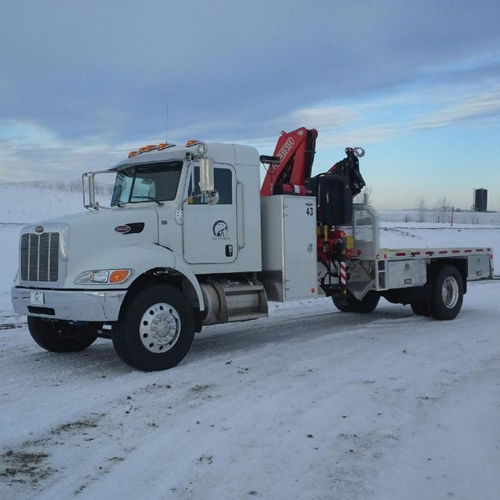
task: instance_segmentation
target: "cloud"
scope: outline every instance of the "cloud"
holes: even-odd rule
[[[334,129],[343,126],[347,123],[355,121],[358,117],[357,111],[354,107],[350,108],[346,106],[335,106],[329,105],[321,106],[320,105],[310,108],[302,108],[292,112],[286,119],[290,126],[296,128],[302,126],[309,128],[314,128],[326,130]]]
[[[285,131],[290,131],[300,126],[319,129],[317,149],[321,151],[344,146],[364,146],[368,144],[387,142],[399,136],[425,130],[461,125],[473,126],[500,121],[500,85],[496,84],[486,91],[475,85],[453,86],[453,93],[448,85],[433,85],[404,90],[382,97],[376,97],[346,104],[325,103],[297,109],[286,115],[260,122],[254,134],[238,126],[237,118],[206,119],[197,124],[196,133],[188,126],[172,130],[169,141],[180,144],[191,138],[210,140],[217,142],[232,142],[252,145],[263,152],[272,152],[283,124],[289,124]],[[108,168],[125,157],[129,151],[146,144],[160,142],[165,139],[165,130],[153,135],[130,139],[117,137],[112,134],[89,135],[79,139],[58,136],[55,131],[36,124],[23,121],[8,120],[0,122],[0,180],[24,179],[35,178],[74,177],[86,170]],[[227,131],[218,136],[213,134],[215,129]]]
[[[164,139],[166,124],[166,96],[170,95],[169,137],[180,143],[191,137],[273,145],[280,131],[303,125],[318,128],[325,148],[339,140],[381,141],[407,131],[449,123],[464,123],[487,116],[487,104],[463,104],[462,116],[453,102],[446,107],[431,95],[430,104],[421,97],[432,89],[459,82],[461,86],[500,82],[500,66],[498,62],[500,3],[496,0],[485,0],[479,9],[473,2],[463,2],[458,9],[455,1],[408,0],[332,2],[328,0],[301,2],[255,0],[245,3],[223,0],[209,4],[204,0],[123,2],[119,0],[75,2],[21,0],[3,5],[0,44],[4,49],[0,56],[0,106],[2,122],[14,129],[2,137],[9,140],[9,155],[2,153],[3,162],[9,160],[9,172],[13,175],[12,165],[22,166],[23,171],[39,175],[39,163],[45,161],[55,175],[63,168],[60,158],[67,158],[73,166],[93,163],[83,156],[82,145],[103,156],[101,164],[127,144],[135,146]],[[29,144],[15,130],[20,125],[36,138],[38,157],[30,152]]]
[[[473,124],[477,124],[484,123],[491,120],[500,121],[500,86],[496,85],[493,89],[482,91],[478,90],[449,98],[447,98],[443,106],[426,115],[417,118],[416,122],[413,126],[414,130],[425,129],[429,129],[466,123]]]
[[[338,106],[327,104],[323,107],[318,106],[297,110],[284,117],[284,121],[293,125],[291,129],[297,126],[316,127],[320,132],[318,143],[318,149],[327,149],[333,146],[340,146],[384,142],[405,134],[437,128],[461,125],[474,126],[489,123],[500,123],[500,81],[486,91],[481,86],[464,84],[451,87],[445,84],[441,85],[434,84],[394,93],[388,96],[354,102],[348,106]]]
[[[357,128],[350,131],[341,132],[337,134],[329,134],[322,138],[320,144],[320,149],[327,149],[333,146],[346,146],[357,147],[372,143],[385,142],[401,134],[401,130],[389,124],[381,124]]]
[[[51,179],[62,177],[73,179],[85,171],[107,169],[123,158],[132,148],[131,144],[109,142],[103,137],[90,136],[79,140],[71,140],[58,137],[54,132],[35,124],[12,120],[7,122],[0,122],[0,181],[7,182],[35,179]]]
[[[277,0],[273,2],[258,0],[244,6],[236,2],[220,1],[214,7],[201,0],[178,3],[147,0],[141,5],[110,0],[106,2],[89,1],[79,4],[49,0],[40,4],[31,2],[28,10],[21,0],[4,6],[4,24],[0,37],[3,48],[1,81],[6,89],[0,100],[4,117],[43,123],[61,136],[76,137],[112,130],[117,136],[138,137],[164,129],[166,93],[170,92],[173,122],[180,127],[189,126],[196,132],[198,124],[217,117],[223,121],[239,116],[238,128],[251,132],[255,124],[327,100],[358,96],[368,92],[378,92],[413,81],[429,68],[481,54],[486,47],[498,46],[500,39],[495,20],[500,12],[497,2],[483,2],[481,10],[472,4],[463,4],[461,9],[447,9],[448,1],[441,2],[439,7],[431,0],[415,2],[386,1],[382,7],[379,3],[316,1],[314,6]],[[221,132],[215,123],[212,132]]]

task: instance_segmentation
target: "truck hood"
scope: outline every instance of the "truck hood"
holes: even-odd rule
[[[113,229],[118,225],[123,225],[127,222],[132,222],[157,223],[158,215],[156,211],[149,203],[148,206],[141,208],[133,208],[127,207],[119,208],[103,209],[92,211],[91,210],[42,221],[33,225],[45,225],[57,223],[65,223],[76,229],[80,227],[86,227],[90,225],[98,224],[107,228],[114,224]]]
[[[121,256],[123,248],[147,244],[157,244],[159,240],[158,233],[158,211],[150,205],[143,208],[115,208],[106,210],[92,211],[66,216],[29,225],[22,229],[22,233],[39,231],[60,233],[60,250],[61,262],[58,283],[54,286],[75,287],[74,280],[78,274],[84,271],[111,268],[128,268],[130,263],[121,262]]]

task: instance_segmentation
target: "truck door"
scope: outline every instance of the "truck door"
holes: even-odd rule
[[[215,205],[208,205],[202,197],[192,197],[184,206],[183,241],[183,251],[186,262],[193,264],[217,264],[234,262],[237,258],[238,244],[236,185],[236,177],[234,168],[229,165],[214,164],[214,180],[215,188],[219,193],[219,202]],[[195,165],[195,191],[198,192],[199,178],[199,167]],[[189,182],[188,195],[192,194],[191,179]]]

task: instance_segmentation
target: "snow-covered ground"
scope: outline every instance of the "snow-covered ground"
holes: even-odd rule
[[[498,295],[500,283],[472,284],[460,317],[453,322],[441,323],[413,315],[410,308],[383,304],[369,317],[336,313],[328,300],[274,307],[269,318],[250,323],[207,328],[197,339],[187,359],[175,369],[161,373],[145,374],[129,369],[117,359],[109,342],[100,341],[83,353],[60,356],[41,351],[29,338],[23,319],[2,312],[0,344],[0,462],[0,498],[70,498],[78,493],[78,498],[231,499],[256,497],[270,499],[500,499],[500,419],[500,352]]]
[[[0,224],[0,457],[0,499],[106,498],[135,499],[264,499],[493,500],[500,498],[500,314],[500,281],[471,283],[459,318],[447,323],[414,316],[410,308],[382,302],[372,315],[340,314],[327,299],[271,306],[270,317],[253,322],[208,327],[198,336],[188,357],[172,371],[146,374],[130,369],[117,358],[109,341],[100,340],[81,354],[56,355],[43,351],[31,340],[24,319],[11,312],[8,291],[17,266],[18,224]],[[437,229],[431,224],[384,223],[381,244],[391,247],[492,245],[500,250],[500,226],[480,226]],[[34,193],[31,204],[38,207],[6,216],[0,185],[0,222],[26,222],[80,210],[79,201],[63,202],[48,208],[44,189]],[[11,195],[11,211],[22,196]]]
[[[73,184],[55,184],[51,187],[39,187],[34,183],[13,183],[11,184],[0,184],[0,223],[9,223],[22,224],[30,222],[58,217],[62,215],[77,213],[83,210],[83,200],[81,188]],[[105,194],[107,200],[110,194]],[[103,193],[101,199],[105,198]]]
[[[427,223],[437,223],[439,221],[450,225],[452,214],[451,209],[445,211],[433,210],[427,210],[422,213],[415,209],[413,210],[382,210],[379,212],[381,220],[385,222],[403,222],[412,223],[421,220]],[[453,225],[460,224],[480,225],[485,224],[491,225],[496,224],[500,224],[500,213],[492,211],[490,212],[477,212],[470,210],[464,210],[462,211],[454,211],[453,216]]]

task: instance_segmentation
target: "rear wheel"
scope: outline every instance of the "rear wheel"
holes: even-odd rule
[[[463,301],[463,283],[462,278],[457,268],[451,265],[445,265],[439,269],[435,277],[432,288],[432,298],[430,304],[430,313],[435,319],[442,320],[452,320],[458,315],[461,309]]]
[[[127,306],[125,312],[113,328],[112,337],[116,352],[123,361],[134,368],[144,371],[155,371],[168,369],[178,364],[186,356],[193,342],[195,327],[193,309],[184,294],[178,289],[169,285],[156,284],[144,289],[135,296]]]
[[[430,307],[428,303],[413,303],[411,305],[412,311],[413,311],[415,315],[420,316],[428,317],[431,316]]]
[[[339,311],[349,313],[347,312],[352,312],[352,310],[349,305],[348,302],[347,298],[341,297],[332,297],[333,302],[335,306]]]
[[[380,297],[376,292],[369,291],[362,300],[358,300],[348,292],[345,296],[339,297],[332,297],[334,305],[342,312],[370,313],[373,312],[379,303]]]
[[[81,326],[62,321],[53,321],[31,316],[28,316],[28,327],[31,335],[38,345],[48,351],[61,353],[66,352],[75,352],[83,350],[90,346],[97,339],[97,328],[88,326]]]

